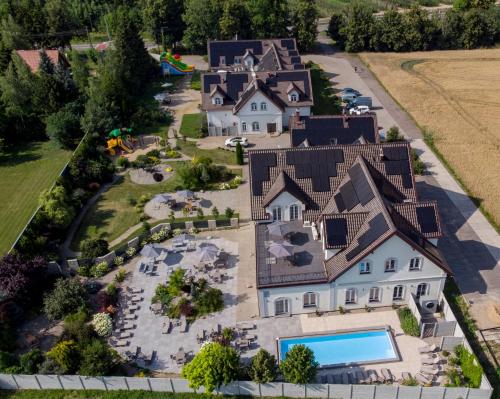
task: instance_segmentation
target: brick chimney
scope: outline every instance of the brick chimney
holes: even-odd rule
[[[298,108],[296,108],[293,119],[294,119],[294,125],[296,126],[300,126],[301,122],[300,117],[300,112]]]
[[[349,127],[349,122],[348,124],[349,119],[347,115],[343,114],[342,117],[343,127],[344,129],[348,129]]]

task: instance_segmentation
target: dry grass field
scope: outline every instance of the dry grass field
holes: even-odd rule
[[[411,115],[422,128],[426,128],[433,132],[435,145],[472,196],[476,198],[498,227],[500,222],[500,49],[489,49],[485,50],[420,52],[410,53],[365,53],[360,56],[391,94]]]

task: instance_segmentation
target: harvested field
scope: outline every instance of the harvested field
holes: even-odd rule
[[[365,53],[360,56],[391,94],[411,115],[422,128],[426,128],[433,132],[435,145],[469,192],[481,205],[498,229],[500,222],[500,131],[500,49],[488,49],[486,50],[421,52],[409,53]]]

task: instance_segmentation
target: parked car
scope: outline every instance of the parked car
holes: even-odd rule
[[[359,96],[362,94],[359,91],[349,87],[348,88],[344,88],[340,93],[341,95],[348,94],[354,94],[355,96]]]
[[[343,102],[350,103],[357,99],[357,95],[353,93],[344,93],[343,95],[342,93],[340,97]]]
[[[349,114],[352,115],[362,115],[370,113],[370,109],[369,107],[365,105],[360,105],[362,106],[356,106],[352,108],[349,109]]]
[[[353,99],[349,104],[349,108],[356,106],[361,106],[361,105],[370,107],[371,109],[372,107],[372,98],[370,97],[361,97],[361,96]]]
[[[242,147],[244,147],[248,146],[248,139],[245,137],[232,137],[225,140],[225,146],[232,147],[236,147],[236,146],[238,142],[240,143]]]

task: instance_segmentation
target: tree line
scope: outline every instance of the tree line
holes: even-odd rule
[[[328,33],[338,46],[350,52],[371,51],[393,51],[397,52],[442,49],[468,49],[491,46],[500,41],[500,7],[496,7],[493,0],[457,0],[453,8],[446,11],[444,15],[432,14],[415,4],[407,12],[399,12],[393,8],[387,10],[381,18],[375,18],[370,8],[360,1],[355,1],[347,8],[345,12],[333,14],[329,22]]]

